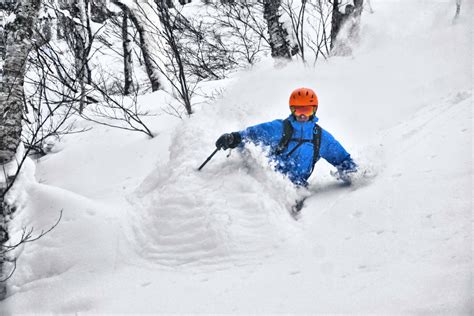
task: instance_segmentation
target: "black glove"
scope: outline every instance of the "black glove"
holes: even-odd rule
[[[231,133],[226,133],[219,137],[215,144],[218,149],[223,149],[225,150],[229,148],[234,148],[238,146],[241,142],[241,137],[239,133],[235,132]]]

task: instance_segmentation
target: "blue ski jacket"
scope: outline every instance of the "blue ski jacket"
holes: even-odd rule
[[[267,146],[270,148],[270,158],[276,162],[276,169],[280,172],[288,176],[291,181],[298,185],[307,185],[307,179],[311,176],[314,166],[313,162],[314,148],[312,142],[303,142],[291,155],[287,156],[298,144],[298,140],[304,139],[309,140],[313,138],[313,134],[318,118],[316,117],[306,122],[298,122],[291,114],[288,119],[293,127],[293,135],[286,149],[280,154],[276,154],[274,150],[278,146],[283,134],[284,124],[282,119],[264,123],[249,127],[239,133],[243,141],[249,141],[258,145]],[[357,166],[353,161],[350,155],[334,137],[328,132],[321,128],[321,138],[319,156],[314,161],[316,162],[321,157],[337,168],[340,172],[351,171],[355,171]]]

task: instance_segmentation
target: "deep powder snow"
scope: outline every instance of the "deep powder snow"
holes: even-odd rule
[[[23,225],[46,230],[63,211],[62,221],[50,234],[20,250],[17,270],[10,282],[10,297],[0,305],[0,313],[44,312],[63,313],[165,312],[242,313],[424,313],[467,314],[472,310],[472,35],[472,3],[463,1],[463,15],[455,26],[446,12],[454,8],[452,1],[373,1],[374,15],[364,13],[361,44],[350,57],[335,57],[312,68],[294,62],[276,69],[268,59],[249,71],[236,74],[229,81],[205,83],[208,90],[224,87],[221,98],[197,108],[193,117],[182,120],[164,115],[149,119],[158,136],[149,141],[142,136],[98,126],[88,132],[66,137],[53,153],[34,163],[30,160],[21,179],[29,188],[19,199],[23,207],[12,223],[18,239]],[[292,89],[300,86],[312,87],[318,92],[320,124],[340,140],[365,172],[351,187],[343,186],[328,174],[333,168],[325,162],[319,162],[307,190],[297,189],[281,175],[274,173],[263,149],[250,145],[246,151],[219,152],[200,173],[196,169],[214,149],[214,141],[220,134],[289,115],[286,102]],[[296,199],[309,195],[300,220],[295,222],[287,212]],[[140,103],[151,108],[164,98],[161,92],[140,97]]]

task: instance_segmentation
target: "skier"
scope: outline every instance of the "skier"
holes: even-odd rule
[[[249,127],[242,131],[223,134],[217,140],[215,144],[218,150],[244,146],[245,142],[250,142],[270,148],[270,158],[276,162],[276,170],[286,175],[295,184],[299,186],[307,186],[307,181],[313,172],[315,163],[322,157],[338,169],[336,176],[347,184],[351,184],[351,174],[357,172],[357,166],[350,155],[332,135],[317,124],[318,119],[315,115],[318,107],[318,99],[316,94],[312,89],[300,88],[292,92],[289,99],[289,106],[292,114],[284,120],[280,119]]]

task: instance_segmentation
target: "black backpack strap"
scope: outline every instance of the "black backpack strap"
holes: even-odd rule
[[[283,134],[281,139],[275,151],[275,154],[278,155],[284,152],[288,146],[293,134],[293,128],[290,121],[286,118],[283,122]]]
[[[292,139],[293,132],[293,128],[290,121],[286,118],[283,122],[283,134],[281,139],[275,151],[277,155],[281,154],[287,149],[288,145],[291,140],[299,142],[288,155],[289,156],[300,146],[305,142],[309,141],[305,139]],[[321,141],[322,129],[319,125],[315,124],[313,131],[313,138],[311,141],[313,144],[314,151],[313,154],[313,168],[318,159],[320,150]]]
[[[297,145],[285,156],[290,157],[303,143],[308,142],[312,143],[313,142],[312,138],[311,140],[303,139],[291,139],[291,141],[295,141],[298,142]]]
[[[316,123],[313,132],[313,145],[314,149],[313,160],[313,169],[318,159],[320,150],[321,140],[322,132],[322,128],[318,125]]]

